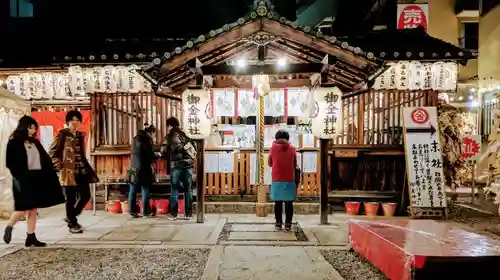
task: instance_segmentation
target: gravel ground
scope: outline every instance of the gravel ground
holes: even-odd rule
[[[83,249],[76,248],[64,249],[52,249],[47,249],[22,250],[4,257],[0,258],[0,280],[8,280],[29,280],[85,280],[89,279],[94,280],[143,279],[164,279],[187,280],[201,279],[204,267],[209,255],[210,249]]]
[[[386,280],[387,278],[375,267],[366,261],[359,257],[356,253],[343,250],[322,250],[321,253],[325,258],[339,273],[346,280]]]

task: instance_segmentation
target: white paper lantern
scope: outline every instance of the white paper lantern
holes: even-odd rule
[[[390,67],[387,71],[386,69],[386,74],[384,75],[384,79],[385,89],[396,89],[397,85],[396,76],[396,69],[395,64],[389,64]]]
[[[200,89],[194,90],[188,89],[182,94],[183,116],[183,128],[188,137],[192,139],[205,139],[211,134],[211,122],[209,117],[210,97],[210,91],[205,89]]]
[[[20,77],[24,86],[24,90],[23,99],[24,97],[27,101],[28,100],[32,99],[35,93],[35,87],[34,80],[31,75],[31,73],[24,73],[20,75]]]
[[[127,92],[134,93],[138,93],[140,90],[140,82],[138,78],[138,75],[136,71],[136,70],[140,68],[136,65],[131,65],[127,67],[128,71],[128,87]]]
[[[94,67],[92,68],[93,80],[93,92],[100,93],[101,93],[105,92],[104,77],[104,71],[103,67]]]
[[[24,73],[20,75],[19,76],[20,96],[25,99],[29,99],[28,94],[29,96],[27,85],[28,87],[28,81],[29,75],[25,73]]]
[[[52,73],[45,72],[47,73],[42,73],[41,78],[42,98],[45,99],[53,99],[54,95],[54,91],[52,85]]]
[[[83,79],[83,72],[79,69],[68,73],[69,79],[69,88],[72,96],[75,97],[84,97],[85,95]]]
[[[372,87],[373,89],[377,90],[386,89],[386,77],[388,74],[388,70],[385,70],[383,73],[376,78]]]
[[[311,120],[311,128],[314,135],[319,138],[324,139],[332,139],[341,134],[342,102],[342,92],[337,88],[323,88],[321,87],[316,89],[312,93],[313,104],[314,108]]]
[[[446,74],[445,81],[444,90],[456,90],[457,85],[458,71],[458,67],[457,63],[453,62],[449,62],[445,63],[445,76]]]
[[[421,62],[417,61],[412,61],[410,64],[410,74],[409,89],[412,90],[418,90],[423,89],[424,85],[425,75],[425,71],[424,67]]]
[[[423,89],[425,90],[432,89],[433,79],[433,67],[432,63],[425,63],[423,64],[424,70],[424,80]]]
[[[399,90],[408,90],[409,86],[410,74],[410,66],[409,62],[405,61],[401,61],[396,64],[396,88]]]
[[[42,75],[38,73],[31,73],[30,78],[30,82],[32,85],[33,90],[32,91],[32,99],[38,100],[42,98],[43,91],[42,88]]]
[[[104,75],[103,80],[104,78],[105,92],[108,93],[116,93],[118,88],[116,81],[116,70],[114,66],[105,66],[104,69]]]
[[[12,75],[14,76],[8,76],[6,80],[7,85],[7,89],[17,95],[22,97],[21,92],[20,81],[20,77],[16,75]]]
[[[446,70],[444,62],[437,62],[432,64],[432,75],[433,79],[432,88],[436,90],[445,90]]]
[[[117,91],[120,92],[127,92],[128,88],[128,71],[127,67],[121,66],[117,66],[116,68],[117,76],[116,74],[117,84]]]
[[[87,68],[82,70],[83,78],[83,88],[86,93],[92,93],[94,92],[93,81],[93,73],[91,68]]]
[[[66,99],[68,95],[67,88],[68,90],[67,83],[67,79],[65,74],[54,74],[53,78],[55,90],[55,94],[54,95],[55,99]]]

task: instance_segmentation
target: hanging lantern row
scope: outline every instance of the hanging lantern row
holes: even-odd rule
[[[83,98],[89,93],[109,93],[124,92],[129,93],[148,92],[152,91],[151,84],[135,71],[140,67],[134,64],[129,66],[112,66],[85,68],[78,66],[73,66],[69,68],[67,73],[23,73],[19,75],[8,76],[5,82],[8,90],[23,98],[28,100],[53,99],[68,99]]]
[[[390,66],[387,70],[377,77],[373,85],[373,88],[378,90],[385,89],[408,90],[423,90],[430,89],[443,91],[450,90],[455,90],[457,85],[458,65],[454,62],[446,62],[424,63],[417,61],[402,61],[397,63],[389,64]]]

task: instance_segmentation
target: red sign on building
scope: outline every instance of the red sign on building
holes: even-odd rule
[[[428,8],[427,4],[398,4],[397,11],[397,29],[407,29],[416,28],[420,26],[427,30],[428,24]]]

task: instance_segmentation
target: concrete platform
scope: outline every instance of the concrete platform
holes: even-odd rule
[[[405,280],[416,279],[474,279],[479,271],[485,275],[493,273],[500,262],[500,243],[486,236],[479,235],[462,229],[448,223],[441,223],[430,220],[393,220],[349,220],[349,233],[351,237],[351,244],[353,249],[381,270],[388,278]]]

